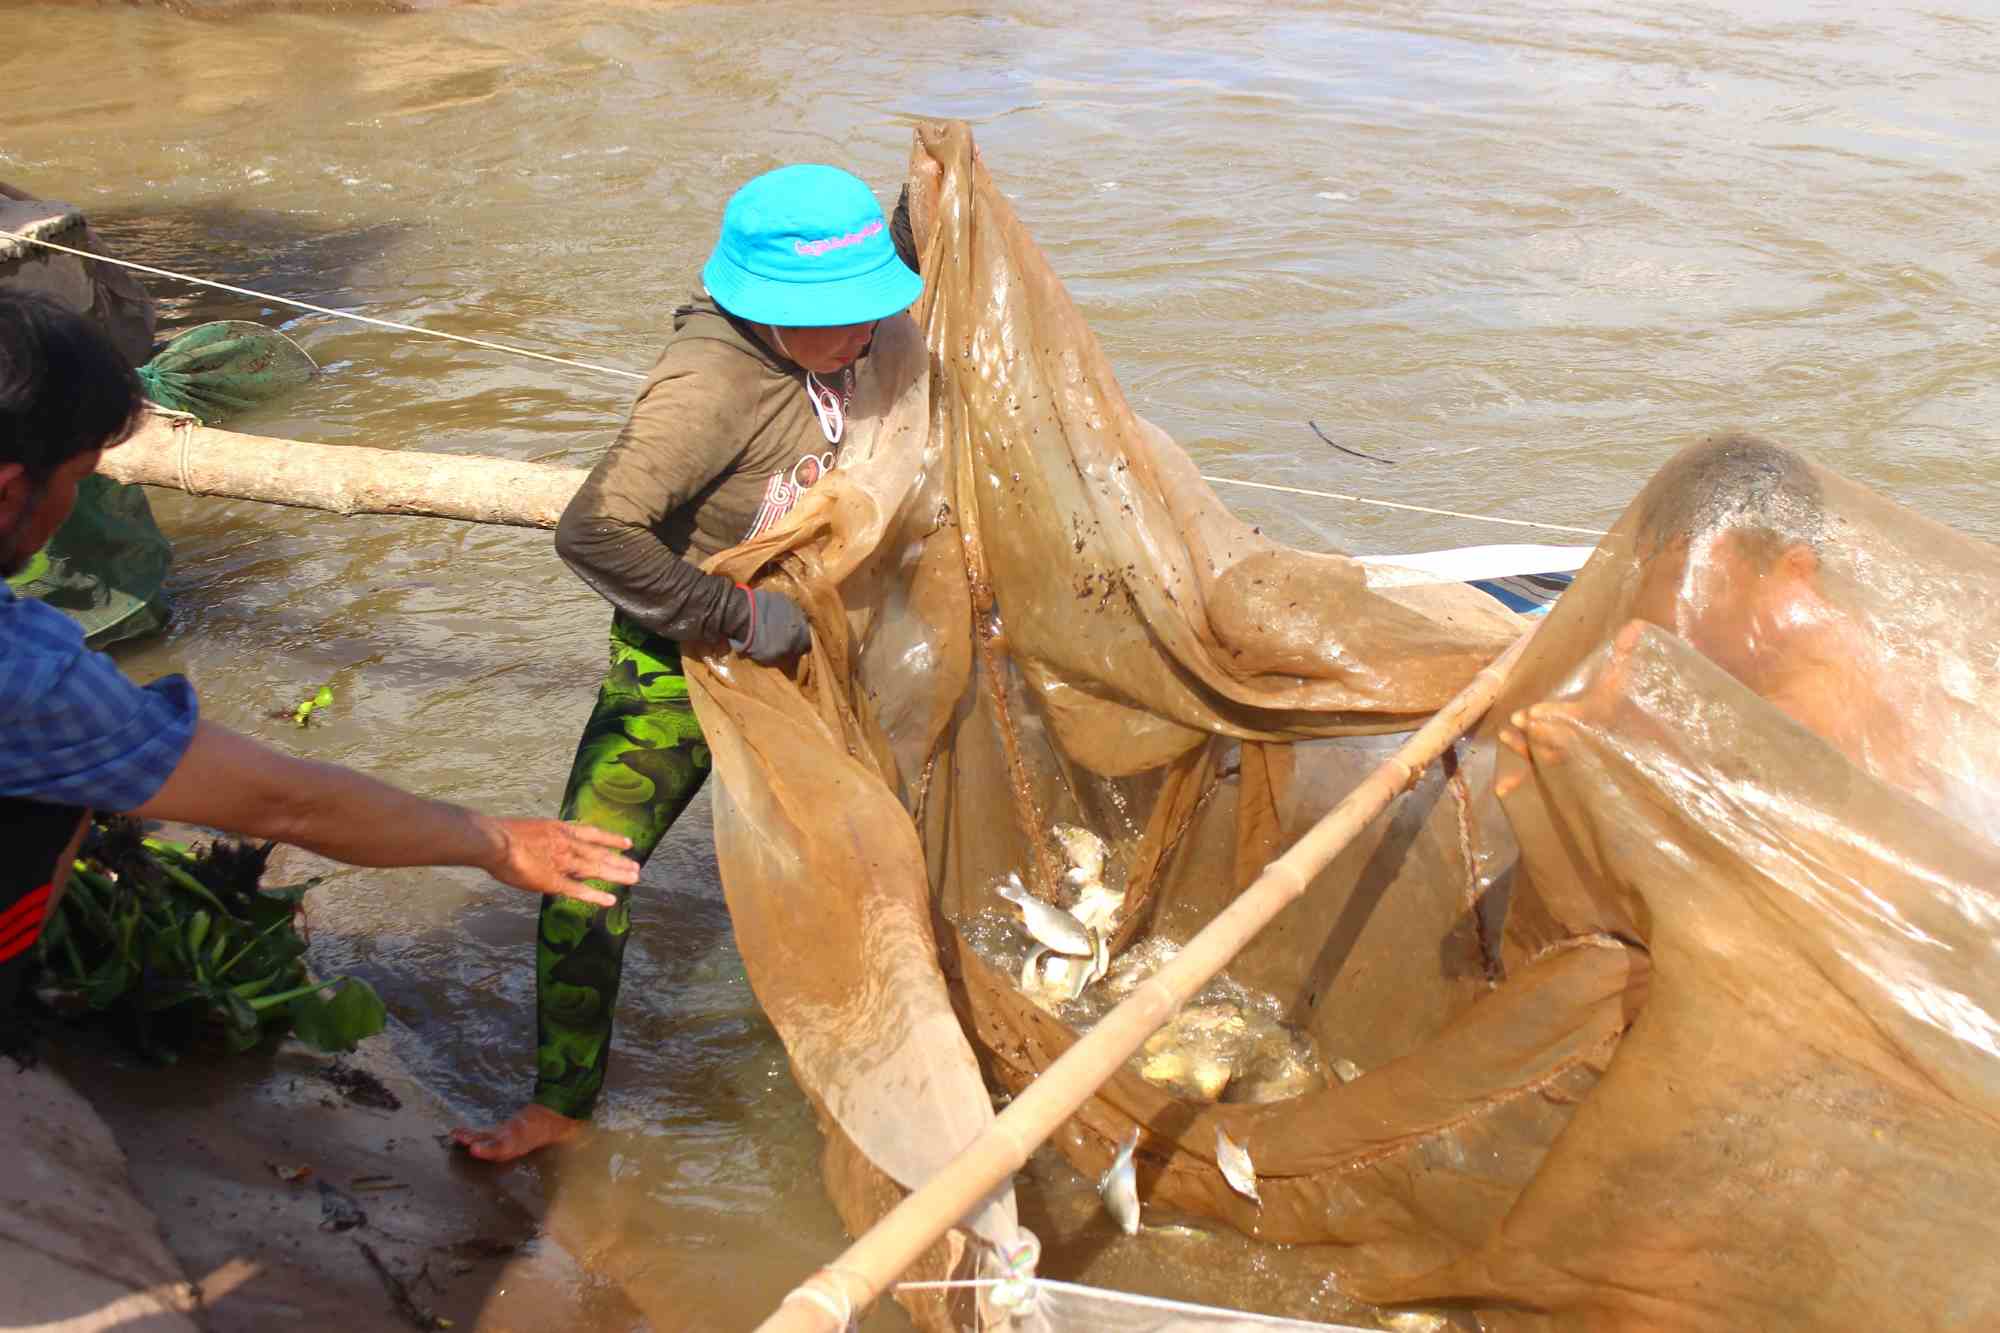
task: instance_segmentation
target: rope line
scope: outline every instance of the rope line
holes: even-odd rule
[[[1348,1325],[1309,1324],[1278,1316],[1261,1315],[1239,1310],[1224,1310],[1169,1298],[1146,1296],[1114,1289],[1098,1288],[1072,1282],[1037,1277],[1028,1279],[1034,1286],[1061,1295],[1069,1295],[1096,1303],[1149,1309],[1193,1316],[1225,1315],[1235,1324],[1263,1326],[1281,1329],[1326,1329],[1329,1333],[1352,1328]],[[1002,1279],[967,1279],[946,1281],[910,1281],[893,1283],[893,1290],[900,1291],[972,1289],[989,1289],[1006,1281]],[[1205,1321],[1200,1327],[1210,1327]]]
[[[170,422],[173,434],[178,438],[177,460],[181,489],[190,496],[200,495],[192,479],[190,456],[190,443],[193,433],[187,422],[175,420]]]
[[[836,1320],[840,1329],[847,1330],[853,1326],[853,1314],[851,1302],[842,1287],[840,1304],[836,1305],[834,1301],[819,1288],[808,1285],[800,1285],[785,1296],[784,1301],[800,1299],[810,1302]]]
[[[647,378],[640,372],[584,362],[510,345],[330,308],[100,254],[1,229],[0,237],[37,245],[86,259],[325,315],[394,330],[470,345],[579,369],[636,380]],[[1202,474],[1208,482],[1488,523],[1597,536],[1605,535],[1605,530],[1477,514],[1307,488]]]
[[[1350,502],[1360,504],[1507,525],[1599,536],[1606,535],[1606,530],[1506,518],[1369,498],[1354,495],[1202,474],[1203,479],[1212,482]]]
[[[265,301],[390,329],[462,343],[580,369],[637,380],[646,378],[643,373],[579,361],[509,345],[325,307],[99,254],[0,229],[0,237],[26,242],[77,256],[94,262],[105,263],[174,280],[213,288]]]

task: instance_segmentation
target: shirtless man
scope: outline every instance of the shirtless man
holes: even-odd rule
[[[1912,666],[1880,616],[1890,595],[1855,579],[1835,545],[1837,520],[1829,514],[1820,480],[1797,454],[1751,437],[1724,436],[1681,455],[1640,495],[1635,533],[1637,580],[1620,608],[1626,621],[1613,638],[1609,660],[1583,697],[1538,703],[1515,713],[1498,739],[1524,757],[1532,737],[1539,759],[1557,758],[1561,728],[1538,728],[1540,722],[1602,713],[1609,697],[1627,688],[1625,667],[1645,622],[1668,630],[1797,722],[1833,745],[1859,767],[1947,812],[1958,813],[1968,791],[1982,784],[1963,756],[1941,756],[1919,742],[1919,721],[1941,706],[1933,681]],[[1519,787],[1526,775],[1512,771],[1495,788],[1503,797]]]

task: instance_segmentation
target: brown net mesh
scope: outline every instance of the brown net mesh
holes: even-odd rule
[[[2000,790],[2000,756],[1985,740],[1996,712],[1995,613],[2000,554],[1764,442],[1726,437],[1684,451],[1648,485],[1555,611],[1485,728],[1494,733],[1520,708],[1526,763],[1509,750],[1497,785],[1520,848],[1503,949],[1509,972],[1581,938],[1614,938],[1650,955],[1650,990],[1612,1063],[1498,1228],[1455,1265],[1403,1284],[1550,1311],[1549,1324],[1576,1327],[1984,1328],[2000,1318],[2000,1295],[1985,1264],[1956,1256],[1988,1250],[2000,1083],[2000,975],[1992,968],[2000,858],[1986,836]]]
[[[1136,1124],[1140,1197],[1315,1250],[1347,1290],[1381,1302],[1462,1301],[1497,1327],[1695,1327],[1912,1325],[1911,1308],[1992,1317],[2000,1301],[1971,1265],[1917,1237],[1990,1233],[1974,1220],[1991,1175],[1996,1022],[1989,1016],[1992,852],[1962,821],[1991,804],[1994,553],[1766,446],[1726,440],[1684,454],[1647,489],[1554,612],[1491,721],[1431,768],[1058,1136],[1077,1168],[1095,1174]],[[839,468],[804,496],[786,525],[717,559],[720,571],[785,587],[812,615],[815,649],[792,673],[721,654],[690,661],[690,681],[724,781],[715,819],[724,886],[749,975],[828,1131],[828,1188],[857,1230],[946,1162],[991,1119],[988,1083],[1024,1084],[1526,627],[1487,596],[1457,584],[1375,589],[1357,561],[1279,548],[1230,517],[1172,442],[1131,413],[1089,331],[957,125],[921,128],[912,157],[912,213],[927,289],[911,318],[883,322]],[[1089,957],[1033,957],[1017,911],[994,892],[1011,871],[1038,897],[1105,925],[1107,973],[1070,998]],[[1232,1191],[1216,1164],[1218,1126],[1255,1161],[1261,1206]],[[1003,1192],[969,1228],[1001,1245],[1014,1234],[1013,1199]],[[963,1326],[971,1305],[911,1301],[925,1327]],[[911,1277],[970,1272],[958,1235]],[[1539,700],[1515,750],[1498,721]]]

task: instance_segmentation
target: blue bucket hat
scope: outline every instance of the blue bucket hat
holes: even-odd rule
[[[864,181],[831,165],[800,164],[781,168],[753,178],[734,194],[724,210],[719,239],[701,274],[709,295],[724,309],[743,320],[789,327],[820,327],[864,323],[903,311],[922,294],[922,281],[896,254],[883,211]]]

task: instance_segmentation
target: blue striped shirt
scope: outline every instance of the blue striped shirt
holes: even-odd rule
[[[195,691],[183,676],[169,676],[142,688],[126,678],[106,655],[85,649],[82,627],[64,614],[35,600],[19,598],[0,580],[0,795],[126,812],[152,799],[185,755],[198,719]]]

